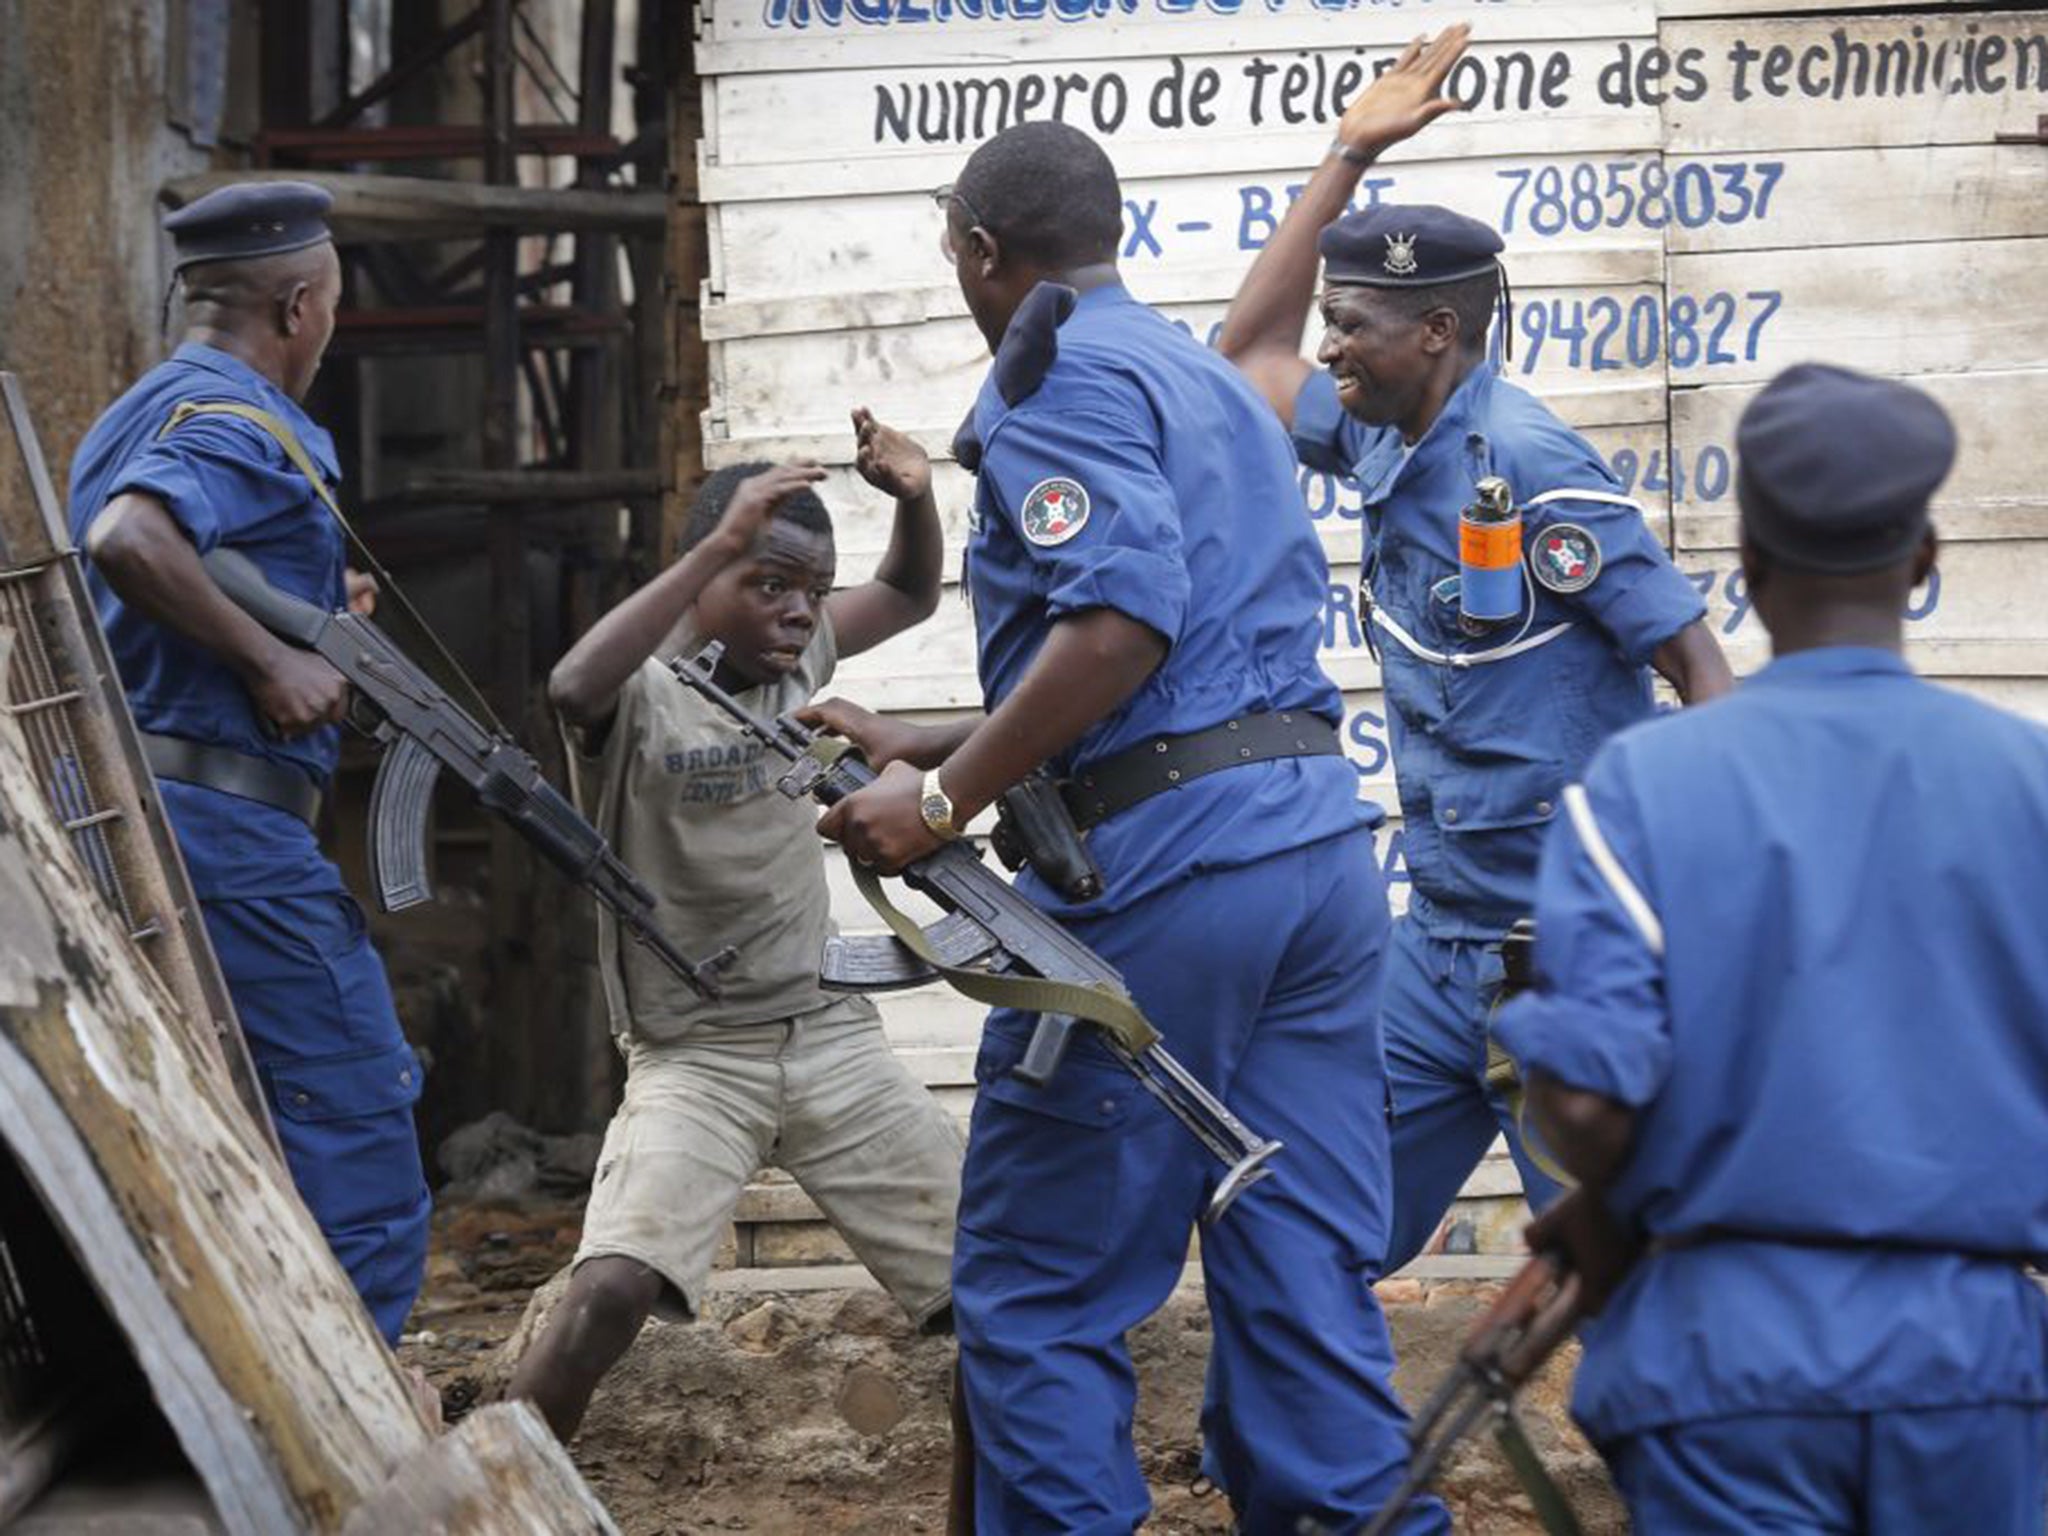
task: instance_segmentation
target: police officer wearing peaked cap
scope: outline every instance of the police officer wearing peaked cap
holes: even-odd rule
[[[1538,898],[1537,991],[1504,1009],[1498,1034],[1529,1076],[1531,1109],[1545,1138],[1608,1210],[1650,1242],[1585,1334],[1573,1411],[1606,1457],[1640,1531],[1968,1531],[1974,1536],[2039,1536],[2048,1495],[2048,1301],[2024,1267],[2048,1259],[2048,956],[2038,916],[2048,899],[2048,730],[1914,675],[1903,658],[1902,609],[1937,557],[1927,505],[1955,458],[1954,428],[1936,401],[1914,387],[1818,364],[1781,373],[1748,407],[1737,431],[1743,570],[1775,658],[1724,704],[1624,731],[1597,755],[1545,847]]]
[[[1538,847],[1564,790],[1607,734],[1650,715],[1653,667],[1690,703],[1718,695],[1732,682],[1693,585],[1679,573],[1597,452],[1536,399],[1497,375],[1486,341],[1502,285],[1501,237],[1484,223],[1447,209],[1409,204],[1344,211],[1367,164],[1453,107],[1440,88],[1466,45],[1465,27],[1416,43],[1346,110],[1328,153],[1246,277],[1217,341],[1289,427],[1302,463],[1348,480],[1364,501],[1365,564],[1360,623],[1381,664],[1411,899],[1394,932],[1381,1008],[1393,1118],[1394,1212],[1386,1268],[1395,1271],[1420,1252],[1495,1135],[1505,1133],[1531,1203],[1541,1208],[1559,1189],[1524,1146],[1500,1060],[1488,1051],[1487,1020],[1501,983],[1500,939],[1531,907]],[[1461,569],[1460,519],[1491,477],[1504,481],[1522,519],[1520,561],[1506,544],[1506,603],[1482,606]],[[1298,354],[1320,253],[1324,270],[1320,371]]]
[[[199,560],[216,547],[235,548],[285,593],[335,609],[347,602],[343,533],[321,495],[340,478],[331,437],[301,410],[333,328],[341,271],[324,217],[330,194],[302,182],[251,182],[220,188],[167,217],[189,321],[183,343],[100,416],[75,454],[70,486],[71,531],[89,555],[89,584],[299,1190],[386,1339],[394,1342],[423,1275],[429,1205],[412,1117],[422,1069],[401,1031],[383,967],[334,865],[321,855],[311,824],[335,766],[346,684],[322,659],[277,641],[219,592]]]

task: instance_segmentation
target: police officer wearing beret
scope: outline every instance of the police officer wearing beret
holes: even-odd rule
[[[1062,774],[1107,886],[1097,899],[1072,902],[1030,873],[1018,885],[1118,968],[1175,1053],[1247,1122],[1286,1144],[1273,1176],[1245,1194],[1200,1240],[1219,1391],[1206,1423],[1246,1532],[1290,1536],[1302,1519],[1350,1530],[1397,1484],[1407,1456],[1386,1328],[1368,1283],[1387,1230],[1384,1089],[1372,1002],[1388,921],[1365,808],[1336,736],[1341,700],[1316,660],[1327,566],[1295,486],[1293,454],[1267,408],[1229,365],[1133,298],[1117,278],[1122,192],[1103,150],[1071,127],[1038,121],[984,143],[943,197],[946,252],[995,363],[954,447],[978,477],[966,558],[988,715],[955,731],[928,732],[822,707],[889,764],[878,783],[835,806],[820,828],[885,871],[933,849],[1044,760]],[[974,1527],[984,1535],[1131,1532],[1150,1507],[1131,1439],[1135,1379],[1124,1336],[1168,1297],[1219,1169],[1094,1041],[1078,1041],[1046,1088],[1014,1077],[1036,1017],[999,1009],[984,1034],[955,1250],[954,1305],[976,1462]],[[1443,1530],[1445,1513],[1431,1503],[1409,1529]]]
[[[1538,892],[1537,991],[1504,1009],[1498,1035],[1530,1077],[1531,1114],[1568,1168],[1650,1246],[1585,1332],[1573,1410],[1610,1463],[1640,1531],[1969,1532],[1973,1536],[2039,1536],[2048,1489],[2048,1300],[2022,1266],[2048,1259],[2048,943],[2048,730],[1915,676],[1902,657],[1902,610],[1937,558],[1927,504],[1955,458],[1955,433],[1940,406],[1916,388],[1817,364],[1781,373],[1748,407],[1738,428],[1741,565],[1775,658],[1729,701],[1627,730],[1600,751],[1546,839]]]
[[[300,409],[333,329],[342,273],[324,218],[332,198],[319,186],[262,181],[220,188],[166,218],[190,322],[182,345],[102,414],[77,451],[70,483],[71,530],[89,556],[88,581],[299,1190],[386,1338],[394,1342],[423,1276],[429,1205],[411,1112],[422,1079],[360,912],[310,828],[336,763],[347,686],[325,660],[276,640],[213,585],[199,558],[217,547],[234,547],[286,593],[335,609],[348,601],[343,532],[321,496],[339,477],[332,439]]]
[[[1419,1252],[1496,1134],[1505,1131],[1531,1204],[1543,1206],[1559,1188],[1529,1156],[1497,1071],[1490,1080],[1486,1022],[1502,977],[1498,941],[1530,909],[1538,846],[1568,784],[1606,735],[1651,713],[1650,666],[1694,703],[1723,692],[1732,682],[1695,589],[1676,569],[1598,454],[1536,399],[1496,376],[1485,343],[1499,291],[1499,236],[1484,224],[1440,208],[1385,206],[1344,214],[1365,166],[1454,106],[1440,88],[1466,45],[1462,24],[1414,45],[1346,110],[1331,148],[1246,278],[1217,341],[1286,422],[1304,464],[1349,478],[1365,502],[1366,572],[1360,613],[1382,668],[1412,896],[1396,925],[1381,1005],[1393,1118],[1394,1219],[1385,1268],[1397,1270]],[[1521,558],[1506,548],[1506,605],[1479,609],[1461,571],[1460,517],[1497,477],[1522,514]],[[1324,261],[1322,371],[1299,356],[1302,318],[1312,299],[1318,246]]]

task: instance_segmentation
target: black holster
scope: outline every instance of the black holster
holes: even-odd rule
[[[1004,793],[997,805],[997,823],[990,842],[1004,866],[1014,872],[1028,865],[1068,901],[1085,903],[1101,895],[1104,881],[1058,785],[1041,768]]]
[[[1514,921],[1500,942],[1499,949],[1503,964],[1503,979],[1499,1000],[1505,1001],[1534,987],[1534,952],[1536,925],[1533,917],[1525,917]]]

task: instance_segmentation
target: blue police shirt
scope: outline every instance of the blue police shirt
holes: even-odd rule
[[[1381,664],[1403,821],[1403,854],[1412,885],[1409,911],[1428,933],[1442,938],[1495,939],[1531,906],[1543,827],[1556,815],[1560,792],[1608,735],[1652,712],[1648,657],[1706,610],[1698,592],[1676,569],[1633,506],[1561,498],[1525,515],[1524,548],[1533,551],[1544,533],[1572,523],[1596,540],[1601,562],[1592,584],[1568,596],[1525,581],[1527,636],[1570,624],[1552,640],[1514,656],[1474,666],[1424,660],[1368,619]],[[1328,372],[1312,374],[1298,395],[1292,437],[1304,464],[1354,480],[1364,500],[1371,602],[1423,649],[1442,657],[1472,655],[1511,642],[1523,631],[1520,619],[1477,638],[1461,631],[1457,588],[1459,519],[1481,477],[1506,478],[1519,504],[1556,489],[1619,494],[1618,484],[1593,448],[1532,397],[1483,365],[1471,371],[1411,452],[1396,429],[1367,427],[1343,410]]]
[[[144,492],[159,500],[201,554],[226,544],[248,556],[281,590],[334,609],[345,603],[344,538],[330,513],[273,438],[252,423],[221,415],[200,415],[159,437],[180,401],[237,401],[271,412],[292,429],[331,485],[340,478],[332,440],[286,394],[241,361],[213,347],[189,343],[144,376],[97,420],[74,457],[69,502],[72,535],[79,545],[106,504],[125,491]],[[214,655],[128,607],[97,572],[87,569],[89,589],[140,728],[211,744],[294,766],[322,785],[333,772],[340,732],[330,726],[289,742],[269,737],[241,680]],[[289,813],[235,796],[166,781],[162,792],[200,896],[300,893],[341,888],[339,876],[320,854],[308,830]]]
[[[1495,1034],[1521,1065],[1638,1109],[1636,1148],[1608,1204],[1652,1236],[1734,1234],[1645,1259],[1586,1333],[1574,1407],[1597,1439],[1707,1416],[2048,1401],[2048,1302],[2008,1256],[2048,1252],[2048,947],[2040,939],[2048,895],[2048,731],[1919,679],[1891,652],[1846,647],[1806,651],[1775,661],[1732,697],[1625,732],[1595,758],[1585,788],[1599,832],[1663,928],[1660,959],[1564,817],[1544,850],[1538,905],[1540,990],[1503,1010]]]
[[[1233,368],[1114,284],[1083,293],[1058,334],[1058,357],[1034,393],[1008,406],[992,374],[976,403],[972,425],[982,447],[968,567],[985,701],[994,710],[1022,679],[1055,621],[1090,608],[1113,608],[1160,634],[1170,645],[1163,663],[1124,706],[1092,727],[1055,768],[1067,773],[1158,734],[1197,731],[1255,711],[1300,710],[1340,723],[1342,699],[1317,660],[1328,565],[1297,490],[1291,452],[1271,413]],[[1109,912],[1200,870],[1232,867],[1376,822],[1377,809],[1359,800],[1357,773],[1343,757],[1273,761],[1227,770],[1153,797],[1092,829],[1089,843],[1105,875],[1106,895],[1078,911]],[[1060,906],[1044,885],[1026,878],[1035,900]]]

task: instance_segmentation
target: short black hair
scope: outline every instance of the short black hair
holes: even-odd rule
[[[1391,285],[1376,288],[1406,318],[1417,321],[1434,309],[1449,308],[1459,321],[1461,347],[1469,354],[1483,353],[1500,291],[1498,268],[1452,282],[1418,287]]]
[[[768,461],[754,461],[717,469],[700,484],[681,532],[678,554],[694,548],[717,527],[742,482],[777,467]],[[834,532],[830,512],[815,491],[806,486],[780,503],[774,516],[830,538]]]
[[[1026,260],[1048,268],[1065,268],[1114,261],[1122,238],[1122,195],[1116,171],[1105,151],[1084,132],[1059,122],[1044,120],[1017,124],[984,143],[972,154],[953,187],[968,223],[984,225],[1000,238],[1006,248]]]
[[[203,306],[229,312],[253,312],[287,297],[298,283],[313,284],[319,277],[331,246],[325,241],[295,251],[251,257],[218,259],[189,265],[177,275],[188,308]]]

